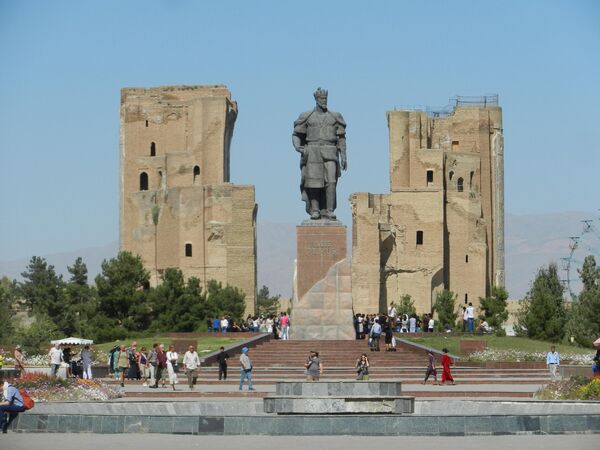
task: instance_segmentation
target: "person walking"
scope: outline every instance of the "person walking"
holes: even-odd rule
[[[222,379],[225,381],[227,378],[227,361],[230,357],[223,347],[220,347],[220,352],[217,356],[217,360],[219,365],[218,379],[220,380]]]
[[[14,362],[14,368],[19,371],[19,376],[23,375],[25,373],[24,362],[24,356],[20,345],[15,346],[14,355],[15,364]]]
[[[306,374],[306,381],[319,381],[320,377],[323,373],[323,365],[319,357],[319,353],[315,350],[311,350],[308,358],[305,364]]]
[[[119,371],[120,377],[120,383],[121,387],[124,387],[125,378],[130,366],[129,357],[127,349],[125,345],[121,345],[120,349],[117,355],[116,365]]]
[[[155,382],[156,373],[157,365],[157,353],[158,343],[153,343],[152,350],[148,353],[147,358],[147,364],[149,383],[149,387],[154,386]]]
[[[85,345],[81,352],[81,356],[83,372],[82,377],[85,379],[92,379],[92,373],[91,369],[92,363],[92,354],[89,345]]]
[[[380,352],[380,339],[382,328],[379,322],[379,319],[375,319],[372,327],[369,334],[370,339],[371,343],[371,351],[375,351]]]
[[[148,354],[145,346],[143,346],[139,349],[138,356],[138,369],[140,376],[143,380],[142,386],[146,387],[148,386],[149,370]]]
[[[450,381],[452,385],[456,385],[455,384],[453,377],[451,373],[450,366],[454,364],[453,360],[449,357],[447,348],[443,348],[442,365],[443,370],[441,378],[441,384],[445,384],[446,381]]]
[[[184,354],[183,361],[183,367],[187,377],[189,389],[192,390],[196,384],[198,375],[198,369],[200,365],[200,362],[198,354],[192,345],[190,345],[187,352]]]
[[[560,358],[558,352],[556,352],[555,346],[551,346],[550,352],[547,353],[546,360],[547,367],[549,370],[552,381],[555,381],[560,378],[557,372],[560,362]]]
[[[158,388],[158,384],[161,379],[162,381],[162,387],[165,387],[164,373],[167,368],[167,356],[164,350],[164,344],[159,344],[156,348],[156,372],[155,381],[154,385],[150,386],[152,388]]]
[[[169,378],[169,383],[175,392],[175,384],[178,384],[178,379],[176,371],[178,364],[178,355],[173,344],[169,345],[169,350],[166,355],[167,361],[167,370]]]
[[[139,368],[139,353],[137,347],[137,342],[133,341],[130,347],[127,352],[129,359],[129,367],[127,375],[127,379],[137,380],[141,379],[141,374]]]
[[[355,367],[357,371],[357,375],[356,380],[365,381],[369,381],[369,368],[370,364],[366,353],[363,353],[356,363]]]
[[[241,391],[243,387],[245,379],[249,380],[248,381],[248,390],[253,391],[255,390],[252,384],[251,372],[253,368],[251,358],[248,356],[249,350],[247,347],[242,348],[242,353],[240,357],[241,373],[239,389]]]
[[[435,362],[435,358],[432,350],[427,350],[427,367],[425,377],[423,383],[422,381],[423,386],[427,381],[428,380],[430,375],[433,375],[434,382],[434,386],[439,384],[437,380],[437,371]]]
[[[60,348],[60,344],[55,344],[50,350],[48,354],[50,358],[51,372],[51,376],[56,377],[63,361],[63,354]]]

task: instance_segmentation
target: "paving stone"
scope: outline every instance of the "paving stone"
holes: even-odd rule
[[[223,434],[224,430],[224,417],[201,417],[199,421],[198,430],[198,434]]]
[[[443,417],[438,417],[438,428],[440,436],[465,436],[466,421],[465,417],[461,416],[447,416]]]

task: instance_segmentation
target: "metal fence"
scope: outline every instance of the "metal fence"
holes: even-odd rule
[[[421,105],[411,105],[395,106],[393,110],[425,112],[430,117],[447,117],[451,115],[457,107],[480,107],[484,108],[489,107],[494,107],[499,105],[499,96],[496,94],[488,94],[481,96],[456,96],[450,99],[448,105],[441,107],[433,107]]]

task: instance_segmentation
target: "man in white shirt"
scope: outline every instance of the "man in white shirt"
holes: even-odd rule
[[[469,303],[467,309],[466,307],[467,325],[467,331],[472,334],[474,331],[474,308],[472,304],[473,303]]]
[[[183,365],[188,381],[189,389],[192,390],[197,381],[197,370],[200,365],[199,357],[197,353],[192,345],[190,345],[187,352],[184,354],[183,361]]]
[[[63,353],[60,349],[60,344],[55,344],[50,350],[48,354],[50,358],[51,370],[51,376],[57,376],[58,372],[63,361]]]
[[[409,325],[409,332],[411,333],[415,333],[416,331],[416,322],[417,324],[416,318],[413,314],[409,319],[408,321]]]
[[[388,316],[390,320],[390,326],[394,329],[395,329],[396,323],[397,313],[395,304],[392,302],[389,307],[388,310]]]
[[[223,317],[220,323],[221,331],[224,333],[226,333],[228,329],[229,323],[228,319],[225,317]]]
[[[432,315],[430,318],[428,322],[428,332],[432,333],[434,330],[435,322]]]
[[[560,358],[558,353],[555,349],[555,346],[551,346],[551,351],[547,353],[546,363],[551,375],[552,381],[555,381],[558,377],[557,372],[560,362]]]

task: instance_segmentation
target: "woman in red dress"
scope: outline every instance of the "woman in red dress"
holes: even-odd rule
[[[450,381],[452,385],[455,385],[450,369],[450,367],[453,363],[452,359],[448,355],[448,349],[444,348],[443,350],[442,363],[443,370],[441,380],[442,384],[446,384],[446,381]]]

